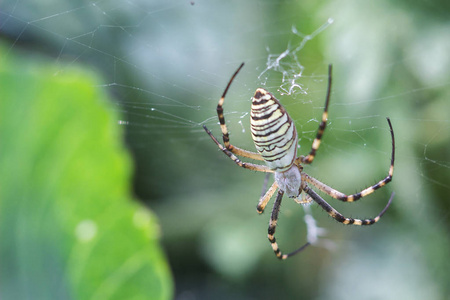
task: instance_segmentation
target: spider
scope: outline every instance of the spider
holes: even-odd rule
[[[314,187],[335,199],[345,202],[353,202],[372,193],[376,190],[384,186],[392,180],[394,167],[395,151],[395,142],[393,129],[390,119],[386,117],[390,130],[392,145],[391,162],[387,176],[377,183],[353,195],[347,195],[336,190],[303,172],[303,164],[311,164],[315,157],[327,124],[332,76],[332,65],[328,66],[328,85],[324,110],[320,124],[309,154],[297,156],[298,135],[294,123],[280,102],[269,92],[262,88],[258,88],[252,98],[251,113],[251,134],[258,153],[242,149],[230,144],[230,139],[223,112],[223,106],[226,94],[232,82],[244,65],[243,62],[230,79],[217,105],[217,112],[223,139],[223,145],[218,141],[207,127],[203,125],[204,130],[224,153],[239,166],[251,170],[269,173],[274,173],[275,181],[267,191],[260,199],[257,205],[257,212],[261,214],[273,195],[278,191],[271,214],[268,230],[268,238],[275,255],[280,259],[286,259],[300,252],[311,244],[308,242],[293,252],[286,254],[282,253],[275,239],[275,232],[281,203],[284,193],[298,203],[304,204],[314,201],[332,217],[338,222],[348,225],[371,225],[379,221],[390,205],[394,195],[394,191],[383,210],[373,219],[357,219],[345,217],[329,204],[310,187]],[[255,164],[241,161],[238,156],[260,161],[264,161],[266,165]]]

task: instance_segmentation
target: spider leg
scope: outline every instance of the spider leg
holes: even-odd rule
[[[275,181],[269,189],[260,199],[257,206],[257,211],[260,215],[261,214],[263,213],[266,206],[278,187],[278,185],[276,181]]]
[[[371,219],[358,219],[348,218],[344,216],[331,206],[314,191],[307,185],[305,184],[304,190],[307,194],[311,196],[313,200],[321,206],[331,217],[340,222],[346,225],[371,225],[379,221],[390,205],[394,196],[394,191],[391,195],[387,204],[384,208],[375,218]]]
[[[281,202],[284,192],[280,190],[279,189],[276,200],[274,204],[269,225],[268,232],[268,238],[271,244],[273,250],[275,254],[278,258],[283,260],[300,252],[306,248],[306,247],[311,244],[308,242],[296,250],[288,254],[284,254],[281,252],[274,236],[278,219],[278,216],[280,208]]]
[[[229,150],[222,145],[213,135],[209,129],[204,125],[203,126],[204,129],[211,138],[223,152],[239,166],[248,169],[261,172],[275,172],[267,167],[268,166],[243,162],[235,155]]]
[[[297,203],[303,205],[311,203],[313,201],[311,197],[307,194],[303,193],[300,193],[302,194],[298,196],[301,196],[301,199],[297,198],[299,197],[292,199]]]
[[[270,173],[266,173],[265,176],[263,184],[263,187],[261,193],[261,197],[264,197],[265,193],[267,192],[267,188],[268,182],[270,178],[271,174]]]
[[[245,64],[243,62],[235,72],[228,83],[218,103],[217,108],[217,113],[223,138],[224,147],[228,150],[237,155],[257,160],[264,160],[260,154],[253,152],[234,146],[230,142],[229,133],[225,121],[223,107],[224,100],[230,86],[234,79]]]
[[[390,129],[392,144],[391,162],[388,174],[386,177],[377,183],[355,194],[351,195],[346,195],[330,187],[316,179],[310,176],[303,172],[304,177],[302,178],[317,188],[322,191],[334,198],[346,202],[351,202],[355,201],[372,193],[376,190],[382,187],[391,181],[393,176],[395,156],[395,140],[392,125],[389,118],[387,119]]]
[[[301,162],[306,164],[310,164],[313,160],[320,145],[322,136],[325,130],[327,124],[328,114],[328,107],[330,98],[332,78],[332,67],[331,63],[328,67],[328,85],[325,104],[324,110],[322,115],[322,119],[320,124],[315,138],[313,142],[311,151],[310,152],[306,157],[304,156],[300,156]]]

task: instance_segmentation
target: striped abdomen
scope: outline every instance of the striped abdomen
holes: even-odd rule
[[[257,150],[264,159],[269,168],[277,172],[282,172],[288,170],[292,165],[296,157],[297,151],[297,143],[298,141],[297,132],[293,122],[278,100],[270,93],[262,88],[258,88],[255,93],[252,99],[251,114],[251,132]]]

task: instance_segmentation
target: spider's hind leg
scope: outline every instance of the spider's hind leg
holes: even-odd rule
[[[244,65],[244,63],[242,63],[235,72],[230,79],[217,105],[216,109],[221,129],[224,148],[236,155],[262,161],[263,159],[260,154],[240,148],[235,146],[230,143],[230,138],[227,126],[226,125],[223,106],[227,92],[235,78]],[[211,135],[210,131],[204,126],[203,126],[205,130],[211,137],[217,143],[215,139]]]
[[[330,64],[328,68],[328,84],[325,104],[324,109],[317,133],[312,145],[312,147],[310,153],[306,156],[300,156],[301,160],[302,163],[309,164],[314,160],[317,151],[320,145],[323,134],[325,131],[327,123],[328,115],[328,107],[330,99],[331,90],[332,76],[332,65]]]

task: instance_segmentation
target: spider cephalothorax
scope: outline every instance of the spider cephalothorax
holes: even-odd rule
[[[275,181],[259,201],[257,207],[258,213],[262,213],[274,193],[278,189],[277,197],[272,210],[268,231],[268,238],[277,257],[281,259],[285,259],[303,250],[309,243],[288,254],[282,254],[274,237],[282,197],[285,194],[299,203],[314,201],[318,204],[332,217],[343,224],[364,225],[370,225],[376,223],[386,211],[393,198],[393,192],[385,208],[373,219],[357,219],[345,217],[337,211],[313,190],[310,185],[336,199],[346,202],[352,202],[372,193],[392,180],[395,155],[395,144],[393,128],[389,118],[387,120],[390,130],[392,142],[391,164],[387,176],[376,184],[352,195],[346,195],[328,186],[305,173],[301,164],[310,164],[314,159],[327,123],[331,86],[331,65],[329,65],[328,80],[328,86],[324,110],[320,124],[309,154],[305,156],[297,156],[298,135],[294,123],[280,102],[271,93],[259,87],[252,98],[251,115],[251,133],[258,153],[245,150],[230,144],[228,132],[223,113],[223,105],[226,94],[233,80],[244,64],[242,63],[230,80],[217,106],[217,111],[223,138],[223,146],[204,125],[204,129],[222,151],[238,165],[244,168],[267,173],[274,173]],[[265,165],[242,162],[237,156],[244,157],[265,162]],[[299,196],[304,192],[306,193],[305,200],[300,200]]]

